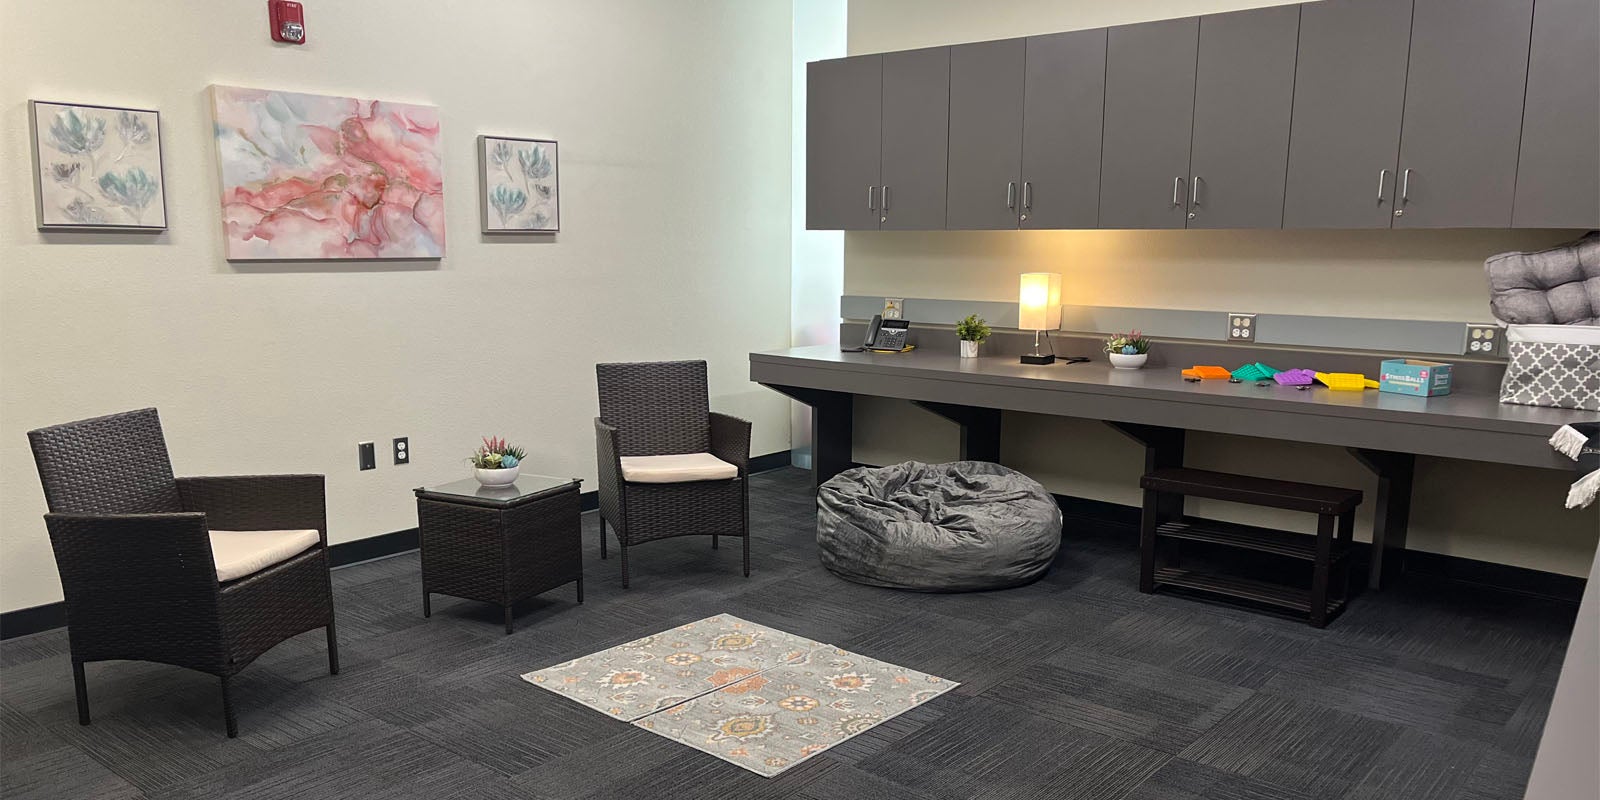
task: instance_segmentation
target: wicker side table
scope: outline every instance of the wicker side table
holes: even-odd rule
[[[524,474],[513,486],[484,488],[472,479],[414,490],[418,500],[419,539],[424,616],[431,616],[430,594],[436,593],[501,605],[507,634],[513,633],[513,605],[520,600],[576,581],[577,602],[583,603],[579,486],[580,480]]]

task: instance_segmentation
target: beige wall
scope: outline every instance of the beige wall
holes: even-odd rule
[[[482,434],[497,433],[528,446],[530,469],[592,480],[595,361],[708,357],[714,407],[754,420],[756,454],[788,448],[788,403],[747,381],[747,351],[785,347],[789,341],[790,11],[788,3],[549,0],[545,2],[345,0],[308,6],[309,45],[273,46],[260,2],[76,0],[70,3],[0,2],[0,341],[0,611],[52,602],[61,596],[40,514],[45,510],[24,435],[32,427],[147,405],[159,406],[179,474],[297,471],[327,473],[332,541],[347,541],[415,526],[413,486],[465,476],[463,458]],[[439,106],[446,150],[448,255],[442,262],[230,265],[221,258],[215,170],[204,89],[212,83],[384,98]],[[35,231],[26,124],[29,98],[152,107],[161,110],[171,230],[161,236],[41,234]],[[556,238],[485,238],[477,233],[475,136],[483,132],[560,139],[563,232]],[[377,440],[380,468],[357,472],[355,443]],[[388,439],[410,436],[415,463],[390,466]],[[484,314],[500,315],[502,330],[485,332]]]
[[[1548,245],[1575,237],[1571,231],[1008,231],[1004,232],[866,232],[845,234],[845,288],[846,294],[1003,301],[1016,300],[1018,273],[1044,270],[1062,272],[1064,301],[1075,304],[1474,321],[1490,318],[1481,261],[1493,253]],[[1600,514],[1562,510],[1569,474],[1436,459],[1421,459],[1419,463],[1409,545],[1417,549],[1576,575],[1587,574],[1600,527]],[[1146,0],[1138,3],[1097,0],[853,0],[849,7],[849,52],[865,53],[1044,33],[1272,5],[1221,0]],[[1015,414],[1006,416],[1002,458],[1058,492],[1135,505],[1142,454],[1133,444],[1100,423]],[[1188,450],[1190,465],[1360,487],[1372,498],[1377,482],[1339,448],[1196,433]],[[948,460],[957,454],[956,436],[946,422],[894,400],[864,401],[857,413],[856,458],[867,463],[886,463],[905,458]],[[1310,531],[1305,517],[1199,502],[1190,507],[1201,515]],[[1370,538],[1371,501],[1364,506],[1357,537]]]

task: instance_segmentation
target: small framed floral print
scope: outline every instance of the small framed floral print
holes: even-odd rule
[[[558,144],[555,140],[526,139],[480,135],[478,139],[480,163],[480,201],[483,233],[554,233],[560,230]]]
[[[29,101],[37,222],[39,230],[139,231],[160,232],[167,228],[159,118],[158,111],[83,104]]]

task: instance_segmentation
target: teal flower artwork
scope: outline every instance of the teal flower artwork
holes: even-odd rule
[[[557,147],[556,141],[490,137],[481,137],[480,151],[483,200],[483,229],[487,232],[553,233],[559,230],[559,201]]]
[[[531,149],[519,151],[517,155],[524,175],[531,180],[541,180],[550,176],[552,169],[551,163],[539,146],[535,145]]]
[[[62,152],[73,155],[90,155],[99,149],[104,143],[106,127],[106,120],[102,118],[89,118],[72,108],[66,108],[57,113],[49,129],[49,135],[53,146]]]
[[[151,141],[152,135],[149,125],[139,118],[136,114],[126,111],[118,112],[117,123],[118,134],[123,143],[123,148],[114,161],[121,162],[132,148],[143,146]]]
[[[121,174],[108,172],[100,176],[98,185],[103,196],[110,202],[123,208],[137,223],[142,221],[143,212],[159,193],[159,183],[142,169],[134,167]]]
[[[489,202],[498,212],[502,227],[508,224],[509,219],[524,209],[527,203],[527,195],[521,190],[502,185],[497,187],[491,192]]]
[[[77,104],[30,101],[30,120],[33,136],[38,222],[40,229],[78,229],[95,228],[161,230],[167,228],[160,143],[159,116],[157,111]]]

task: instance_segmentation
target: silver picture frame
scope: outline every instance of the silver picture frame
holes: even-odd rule
[[[552,234],[560,231],[559,145],[557,140],[489,135],[478,135],[480,221],[482,234]]]

